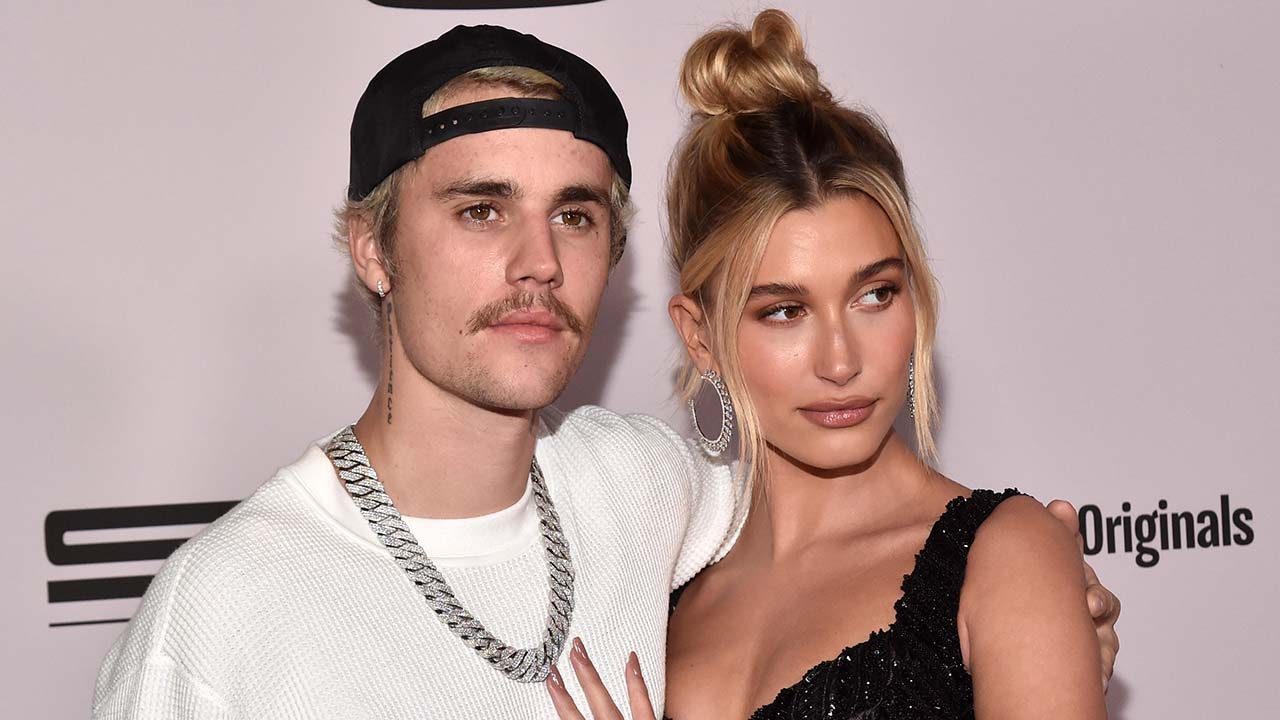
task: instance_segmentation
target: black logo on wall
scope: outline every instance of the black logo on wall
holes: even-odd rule
[[[375,4],[387,7],[429,9],[504,9],[572,5],[598,2],[601,0],[369,0]]]
[[[180,538],[70,544],[65,541],[67,533],[79,531],[151,528],[211,523],[237,504],[233,501],[200,503],[62,510],[49,513],[45,520],[45,550],[50,563],[60,566],[78,566],[165,559],[189,538]],[[49,604],[85,601],[136,598],[142,596],[153,579],[152,575],[121,576],[110,575],[102,577],[48,581],[47,586]],[[50,627],[118,622],[126,622],[127,618],[94,618],[62,623],[51,623]]]
[[[1154,567],[1160,560],[1162,551],[1248,545],[1254,542],[1253,511],[1246,507],[1233,507],[1229,495],[1220,495],[1218,508],[1200,510],[1170,511],[1167,500],[1161,498],[1153,512],[1132,515],[1132,504],[1127,501],[1121,504],[1122,515],[1106,516],[1097,505],[1083,505],[1078,511],[1080,531],[1086,555],[1125,553],[1135,553],[1135,563],[1142,568]]]

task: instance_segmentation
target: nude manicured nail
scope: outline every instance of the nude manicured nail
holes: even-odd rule
[[[563,681],[556,667],[553,665],[547,678],[553,686],[562,690],[564,687]]]
[[[642,676],[638,657],[633,650],[629,655],[627,664],[629,672],[638,679],[643,679]]]
[[[580,638],[576,637],[573,640],[573,651],[581,660],[590,661],[585,648],[585,647]]]

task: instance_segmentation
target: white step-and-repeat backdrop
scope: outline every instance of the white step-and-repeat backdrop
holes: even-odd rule
[[[460,23],[499,23],[529,31],[589,58],[613,81],[631,116],[639,223],[607,296],[601,333],[563,405],[593,402],[686,423],[669,392],[676,349],[664,310],[670,290],[658,210],[665,163],[683,120],[673,81],[682,50],[708,25],[724,19],[749,20],[759,4],[726,0],[627,0],[503,10],[393,10],[362,0],[235,2],[8,0],[0,11],[0,192],[3,222],[5,496],[0,521],[5,546],[0,667],[5,718],[86,717],[97,665],[165,554],[318,437],[359,415],[377,374],[372,329],[327,233],[347,175],[347,132],[356,97],[385,60]],[[838,94],[879,111],[902,149],[942,288],[942,467],[970,486],[1009,486],[1078,503],[1091,561],[1125,603],[1120,664],[1108,701],[1117,719],[1278,718],[1274,638],[1280,637],[1276,454],[1280,393],[1280,139],[1278,7],[1266,2],[870,2],[778,2],[805,26],[812,54]]]

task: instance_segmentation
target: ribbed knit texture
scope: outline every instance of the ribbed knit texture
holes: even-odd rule
[[[555,718],[545,687],[513,682],[478,657],[441,623],[350,504],[330,493],[340,483],[322,450],[313,446],[237,507],[174,553],[153,582],[134,618],[110,652],[99,675],[93,709],[95,718],[416,718]],[[665,691],[664,663],[668,593],[727,551],[746,511],[728,465],[713,464],[662,423],[643,416],[620,416],[596,407],[584,407],[567,414],[544,410],[536,452],[567,537],[577,574],[571,635],[581,635],[615,698],[625,698],[623,666],[630,649],[639,655],[657,708]],[[440,567],[461,600],[497,637],[519,648],[536,644],[544,627],[548,581],[540,543],[536,539],[523,551],[490,564]],[[564,655],[558,666],[581,708],[587,707]]]

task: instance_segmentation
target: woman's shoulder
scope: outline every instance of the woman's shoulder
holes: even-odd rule
[[[958,569],[955,590],[960,590],[962,620],[977,608],[1016,605],[1026,600],[1029,594],[1051,592],[1069,580],[1082,588],[1079,554],[1075,539],[1067,528],[1033,497],[1012,488],[1001,490],[978,488],[972,490],[948,480],[944,495],[951,497],[932,529],[923,551],[935,565],[948,564]]]
[[[1060,555],[1071,560],[1073,567],[1078,565],[1078,549],[1069,530],[1033,497],[1010,490],[999,492],[987,490],[974,490],[968,501],[989,507],[987,515],[977,530],[970,553],[971,573],[975,563],[985,566],[978,570],[985,570],[986,561],[995,561],[996,566],[1023,558],[1036,558],[1038,562],[1053,559]]]
[[[978,530],[968,559],[957,619],[963,659],[972,673],[979,714],[1048,717],[1106,717],[1098,678],[1101,671],[1096,637],[1086,604],[1080,551],[1070,530],[1030,496],[1015,496],[998,504]]]
[[[929,528],[926,545],[946,545],[963,560],[968,556],[976,535],[987,526],[994,515],[1000,518],[1032,511],[1040,505],[1014,487],[1001,490],[981,488],[972,489],[937,473],[927,495],[918,504],[920,515],[916,520]],[[1004,523],[1001,519],[996,525]]]
[[[1076,596],[1084,597],[1079,548],[1069,529],[1033,497],[1028,495],[975,490],[968,502],[994,503],[976,531],[968,556],[961,602],[961,615],[968,618],[1001,615],[1014,609],[1035,606],[1047,610],[1049,606],[1076,602]]]
[[[926,505],[945,506],[931,527],[931,536],[952,535],[965,538],[963,545],[967,555],[997,553],[1003,548],[1026,542],[1041,543],[1058,538],[1071,539],[1070,533],[1033,497],[1012,486],[1001,490],[979,487],[971,488],[936,473],[934,487],[929,491],[933,499]]]

